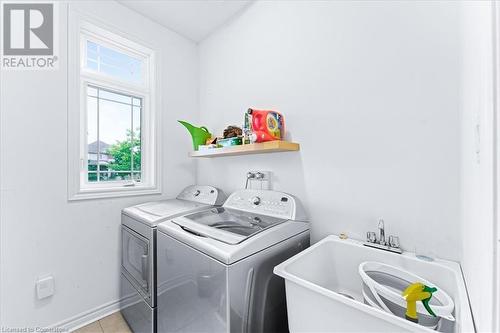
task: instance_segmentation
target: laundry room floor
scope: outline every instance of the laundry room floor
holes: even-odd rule
[[[132,332],[120,312],[115,313],[110,315],[74,331],[74,333],[132,333]]]

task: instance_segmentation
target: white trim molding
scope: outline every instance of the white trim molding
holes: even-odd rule
[[[493,331],[500,332],[500,219],[499,215],[500,209],[500,177],[499,179],[500,171],[500,115],[500,47],[500,7],[497,1],[491,1],[492,5],[493,38],[492,42],[493,46],[493,73],[493,86],[494,90],[493,95],[493,161],[493,185],[494,189],[493,194],[494,198],[493,213],[494,220],[493,227],[493,234],[495,238],[494,245],[493,264],[494,280],[493,301]]]
[[[50,328],[54,329],[64,329],[64,331],[72,332],[78,329],[94,322],[112,314],[120,310],[121,300],[117,300],[102,305],[74,316],[50,326]]]

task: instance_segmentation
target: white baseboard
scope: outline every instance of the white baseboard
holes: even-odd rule
[[[116,300],[111,302],[107,303],[90,310],[81,313],[68,319],[62,321],[51,326],[52,328],[57,329],[64,329],[65,332],[70,332],[103,318],[113,313],[117,312],[120,308],[120,300]]]

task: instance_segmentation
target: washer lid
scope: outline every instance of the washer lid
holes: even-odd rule
[[[162,201],[150,202],[123,209],[123,213],[139,221],[153,226],[164,220],[194,211],[208,208],[210,205],[178,199],[171,199]]]
[[[165,200],[167,201],[156,202],[152,202],[137,206],[136,205],[137,210],[156,216],[161,217],[167,217],[172,215],[176,215],[190,209],[198,207],[206,206],[206,205],[198,203],[180,200]]]
[[[229,244],[238,244],[255,235],[267,229],[284,222],[288,220],[233,209],[221,207],[214,207],[214,208],[194,213],[173,219],[173,222],[186,231],[198,235],[211,238]]]

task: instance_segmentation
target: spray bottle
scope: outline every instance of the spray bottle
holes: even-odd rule
[[[432,298],[432,294],[437,291],[437,288],[427,286],[421,283],[417,282],[410,285],[403,291],[402,296],[406,300],[407,304],[407,310],[405,314],[406,319],[413,322],[418,323],[418,319],[416,301],[422,301],[423,304],[428,313],[436,318],[436,315],[430,307],[429,302]]]

